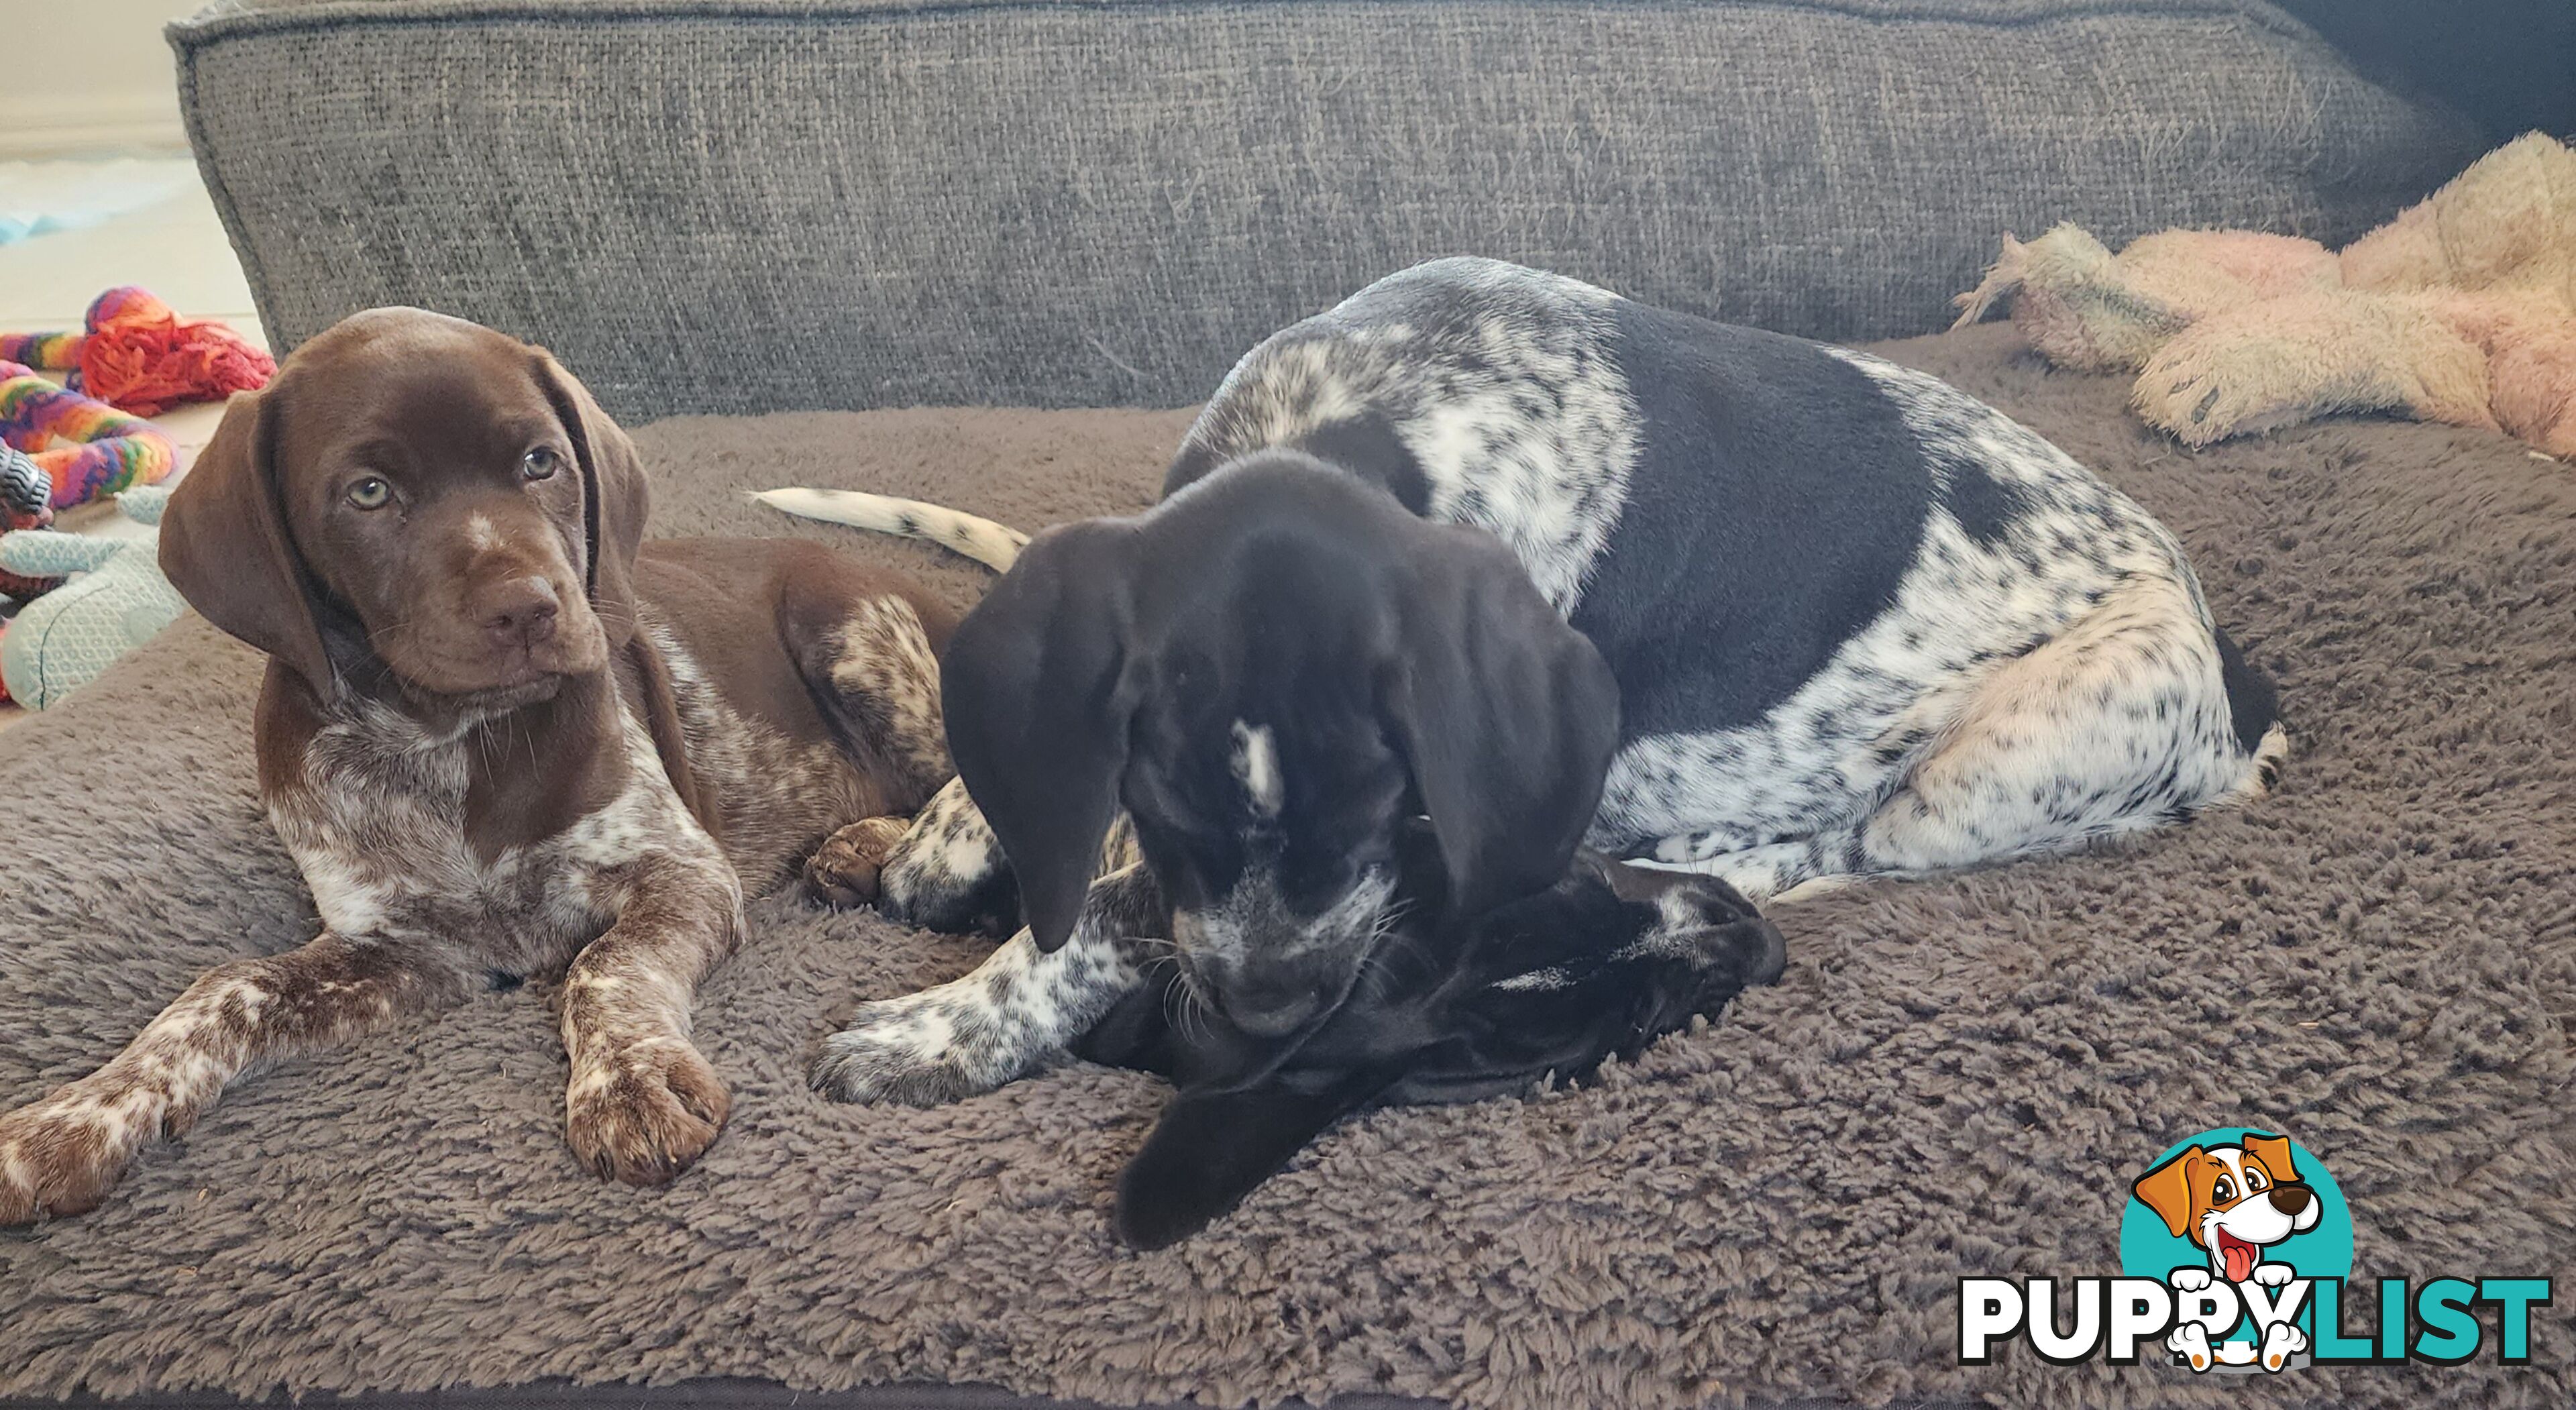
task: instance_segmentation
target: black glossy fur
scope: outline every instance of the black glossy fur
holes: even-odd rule
[[[1249,1036],[1217,1014],[1196,1012],[1177,965],[1160,965],[1074,1047],[1080,1057],[1165,1074],[1180,1089],[1119,1181],[1115,1226],[1124,1242],[1150,1250],[1184,1239],[1227,1212],[1335,1120],[1368,1105],[1457,1102],[1522,1091],[1547,1077],[1582,1081],[1610,1057],[1628,1058],[1696,1016],[1714,1017],[1740,989],[1777,978],[1785,957],[1781,934],[1738,894],[1704,879],[1645,871],[1584,851],[1558,885],[1491,911],[1447,935],[1436,926],[1401,926],[1381,943],[1352,993],[1314,1030],[1290,1041]],[[1415,828],[1406,875],[1436,886],[1440,863]]]

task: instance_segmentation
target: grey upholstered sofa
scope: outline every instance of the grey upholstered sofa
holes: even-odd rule
[[[771,895],[697,1002],[697,1035],[736,1099],[707,1159],[662,1191],[625,1190],[579,1169],[561,1139],[563,1065],[544,978],[247,1082],[82,1219],[0,1233],[0,1410],[87,1394],[197,1407],[284,1390],[376,1410],[1005,1407],[1039,1395],[1134,1403],[1604,1407],[2219,1404],[2570,1404],[2576,1323],[2535,1317],[2529,1366],[2317,1367],[2215,1388],[2172,1366],[1957,1361],[1958,1279],[2115,1272],[2129,1180],[2178,1136],[2240,1122],[2277,1123],[2333,1165],[2368,1276],[2548,1272],[2576,1260],[2576,1050],[2566,1042],[2576,869],[2567,623],[2576,615],[2576,483],[2499,435],[2349,420],[2189,453],[2137,425],[2118,381],[2049,371],[1995,326],[1883,347],[2021,417],[2137,497],[2190,547],[2214,613],[2280,683],[2298,751],[2273,798],[2109,853],[1849,890],[1789,913],[1790,973],[1583,1090],[1366,1115],[1329,1134],[1225,1223],[1178,1248],[1140,1256],[1108,1237],[1107,1190],[1162,1098],[1151,1078],[1077,1064],[941,1110],[851,1108],[807,1087],[812,1047],[858,1003],[963,973],[980,947]],[[550,344],[636,431],[663,533],[802,533],[914,573],[961,605],[989,579],[923,549],[775,517],[740,491],[784,481],[922,494],[1028,527],[1147,503],[1195,402],[1256,337],[1420,256],[1467,251],[1547,264],[1667,304],[1840,340],[1931,332],[2006,232],[2072,218],[2114,240],[2178,221],[2352,236],[2472,160],[2470,129],[2360,79],[2298,24],[2251,0],[1408,1],[250,0],[173,27],[190,125],[275,342],[389,300],[438,306]],[[0,735],[0,778],[24,779],[0,890],[0,1105],[87,1071],[205,964],[310,938],[311,900],[256,809],[246,740],[258,658],[187,618],[77,697]]]
[[[1482,253],[1552,267],[1656,302],[1805,335],[1848,340],[1931,332],[2006,232],[2074,219],[2113,242],[2166,225],[2246,225],[2341,241],[2426,193],[2478,154],[2470,128],[2364,82],[2298,23],[2253,0],[1391,0],[1094,3],[1012,0],[227,0],[172,30],[190,131],[274,339],[287,346],[361,306],[420,301],[548,342],[622,415],[923,404],[1177,405],[1195,401],[1256,337],[1406,263],[1444,253]]]

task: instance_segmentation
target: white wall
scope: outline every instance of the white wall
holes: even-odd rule
[[[0,34],[7,34],[7,73],[0,80],[0,156],[25,157],[95,150],[185,147],[176,98],[173,58],[160,32],[164,23],[197,10],[197,0],[0,0]]]

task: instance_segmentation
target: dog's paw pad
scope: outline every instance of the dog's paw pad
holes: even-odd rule
[[[947,1041],[947,1025],[940,1017],[895,1002],[865,1005],[847,1028],[826,1038],[810,1073],[812,1087],[833,1099],[846,1102],[927,1107],[943,1105],[990,1090],[994,1084],[978,1080]]]
[[[805,865],[805,882],[809,895],[821,903],[842,909],[874,903],[880,895],[882,870],[909,828],[907,819],[888,816],[864,819],[844,826],[827,839]]]
[[[46,1217],[64,1217],[85,1213],[101,1204],[120,1178],[134,1146],[129,1133],[119,1130],[113,1112],[104,1106],[60,1094],[0,1116],[0,1226],[27,1224]]]
[[[705,1058],[684,1042],[674,1040],[628,1050],[576,1072],[567,1095],[567,1139],[577,1156],[598,1174],[633,1186],[664,1184],[689,1167],[716,1140],[729,1112],[729,1094]]]

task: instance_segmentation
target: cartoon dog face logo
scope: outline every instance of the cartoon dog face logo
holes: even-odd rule
[[[2137,1178],[2135,1196],[2164,1221],[2169,1231],[2207,1251],[2213,1275],[2235,1284],[2251,1280],[2273,1285],[2286,1281],[2291,1269],[2264,1261],[2263,1250],[2317,1225],[2323,1208],[2315,1191],[2299,1177],[2287,1138],[2248,1134],[2239,1145],[2191,1146]]]

